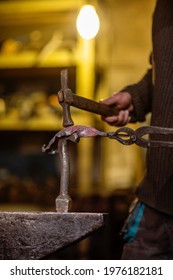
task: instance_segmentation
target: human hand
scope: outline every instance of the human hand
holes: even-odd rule
[[[108,116],[109,117],[102,116],[101,119],[107,123],[112,126],[122,126],[127,124],[131,120],[130,113],[131,112],[132,112],[134,108],[131,95],[127,92],[118,92],[120,93],[115,93],[110,97],[104,100],[99,101],[111,107],[116,107],[119,111],[118,115]]]

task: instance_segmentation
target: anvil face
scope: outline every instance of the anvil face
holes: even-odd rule
[[[45,258],[50,254],[68,246],[73,243],[81,240],[104,225],[105,223],[106,214],[94,213],[74,213],[38,212],[0,212],[0,260],[24,260],[28,259],[33,260]]]

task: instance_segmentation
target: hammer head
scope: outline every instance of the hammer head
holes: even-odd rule
[[[62,90],[58,92],[58,98],[59,102],[62,107],[63,111],[63,126],[66,127],[74,125],[74,123],[71,117],[70,110],[71,101],[69,97],[68,99],[69,95],[68,92],[72,90],[69,89],[65,89],[67,90]]]
[[[71,117],[70,110],[70,106],[72,102],[71,96],[73,96],[69,93],[71,93],[71,91],[68,87],[68,74],[67,69],[65,69],[61,71],[61,89],[58,93],[58,98],[59,102],[62,107],[63,111],[63,126],[66,127],[73,125],[74,123]]]

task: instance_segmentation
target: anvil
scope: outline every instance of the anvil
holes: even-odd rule
[[[96,230],[104,226],[106,215],[97,213],[74,213],[38,212],[0,212],[0,260],[25,260],[29,259],[31,260],[44,259],[51,254],[74,243],[83,239]]]

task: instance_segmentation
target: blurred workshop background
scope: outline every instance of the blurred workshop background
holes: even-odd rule
[[[50,140],[56,132],[62,129],[62,109],[58,102],[57,93],[60,88],[60,70],[68,68],[68,86],[74,93],[97,101],[108,97],[128,84],[137,82],[145,72],[149,64],[149,57],[151,49],[151,23],[155,0],[90,0],[5,0],[0,2],[0,211],[55,211],[55,199],[59,193],[60,166],[57,155],[46,155],[41,152],[42,145]],[[127,215],[128,207],[134,196],[134,191],[145,171],[145,151],[134,145],[128,147],[109,139],[92,138],[90,139],[81,139],[78,144],[70,144],[70,153],[71,175],[69,193],[72,199],[72,211],[87,212],[105,212],[110,214],[108,226],[92,236],[56,255],[55,258],[80,259],[120,259],[122,244],[119,234],[120,229]],[[89,4],[94,6],[100,22],[98,33],[94,37],[85,39],[79,34],[76,24],[77,18],[82,7]],[[90,125],[100,130],[111,131],[117,128],[109,127],[102,122],[99,116],[71,107],[72,116],[75,124]],[[93,30],[94,21],[89,16],[88,29],[91,22]],[[135,129],[141,124],[129,125]]]

